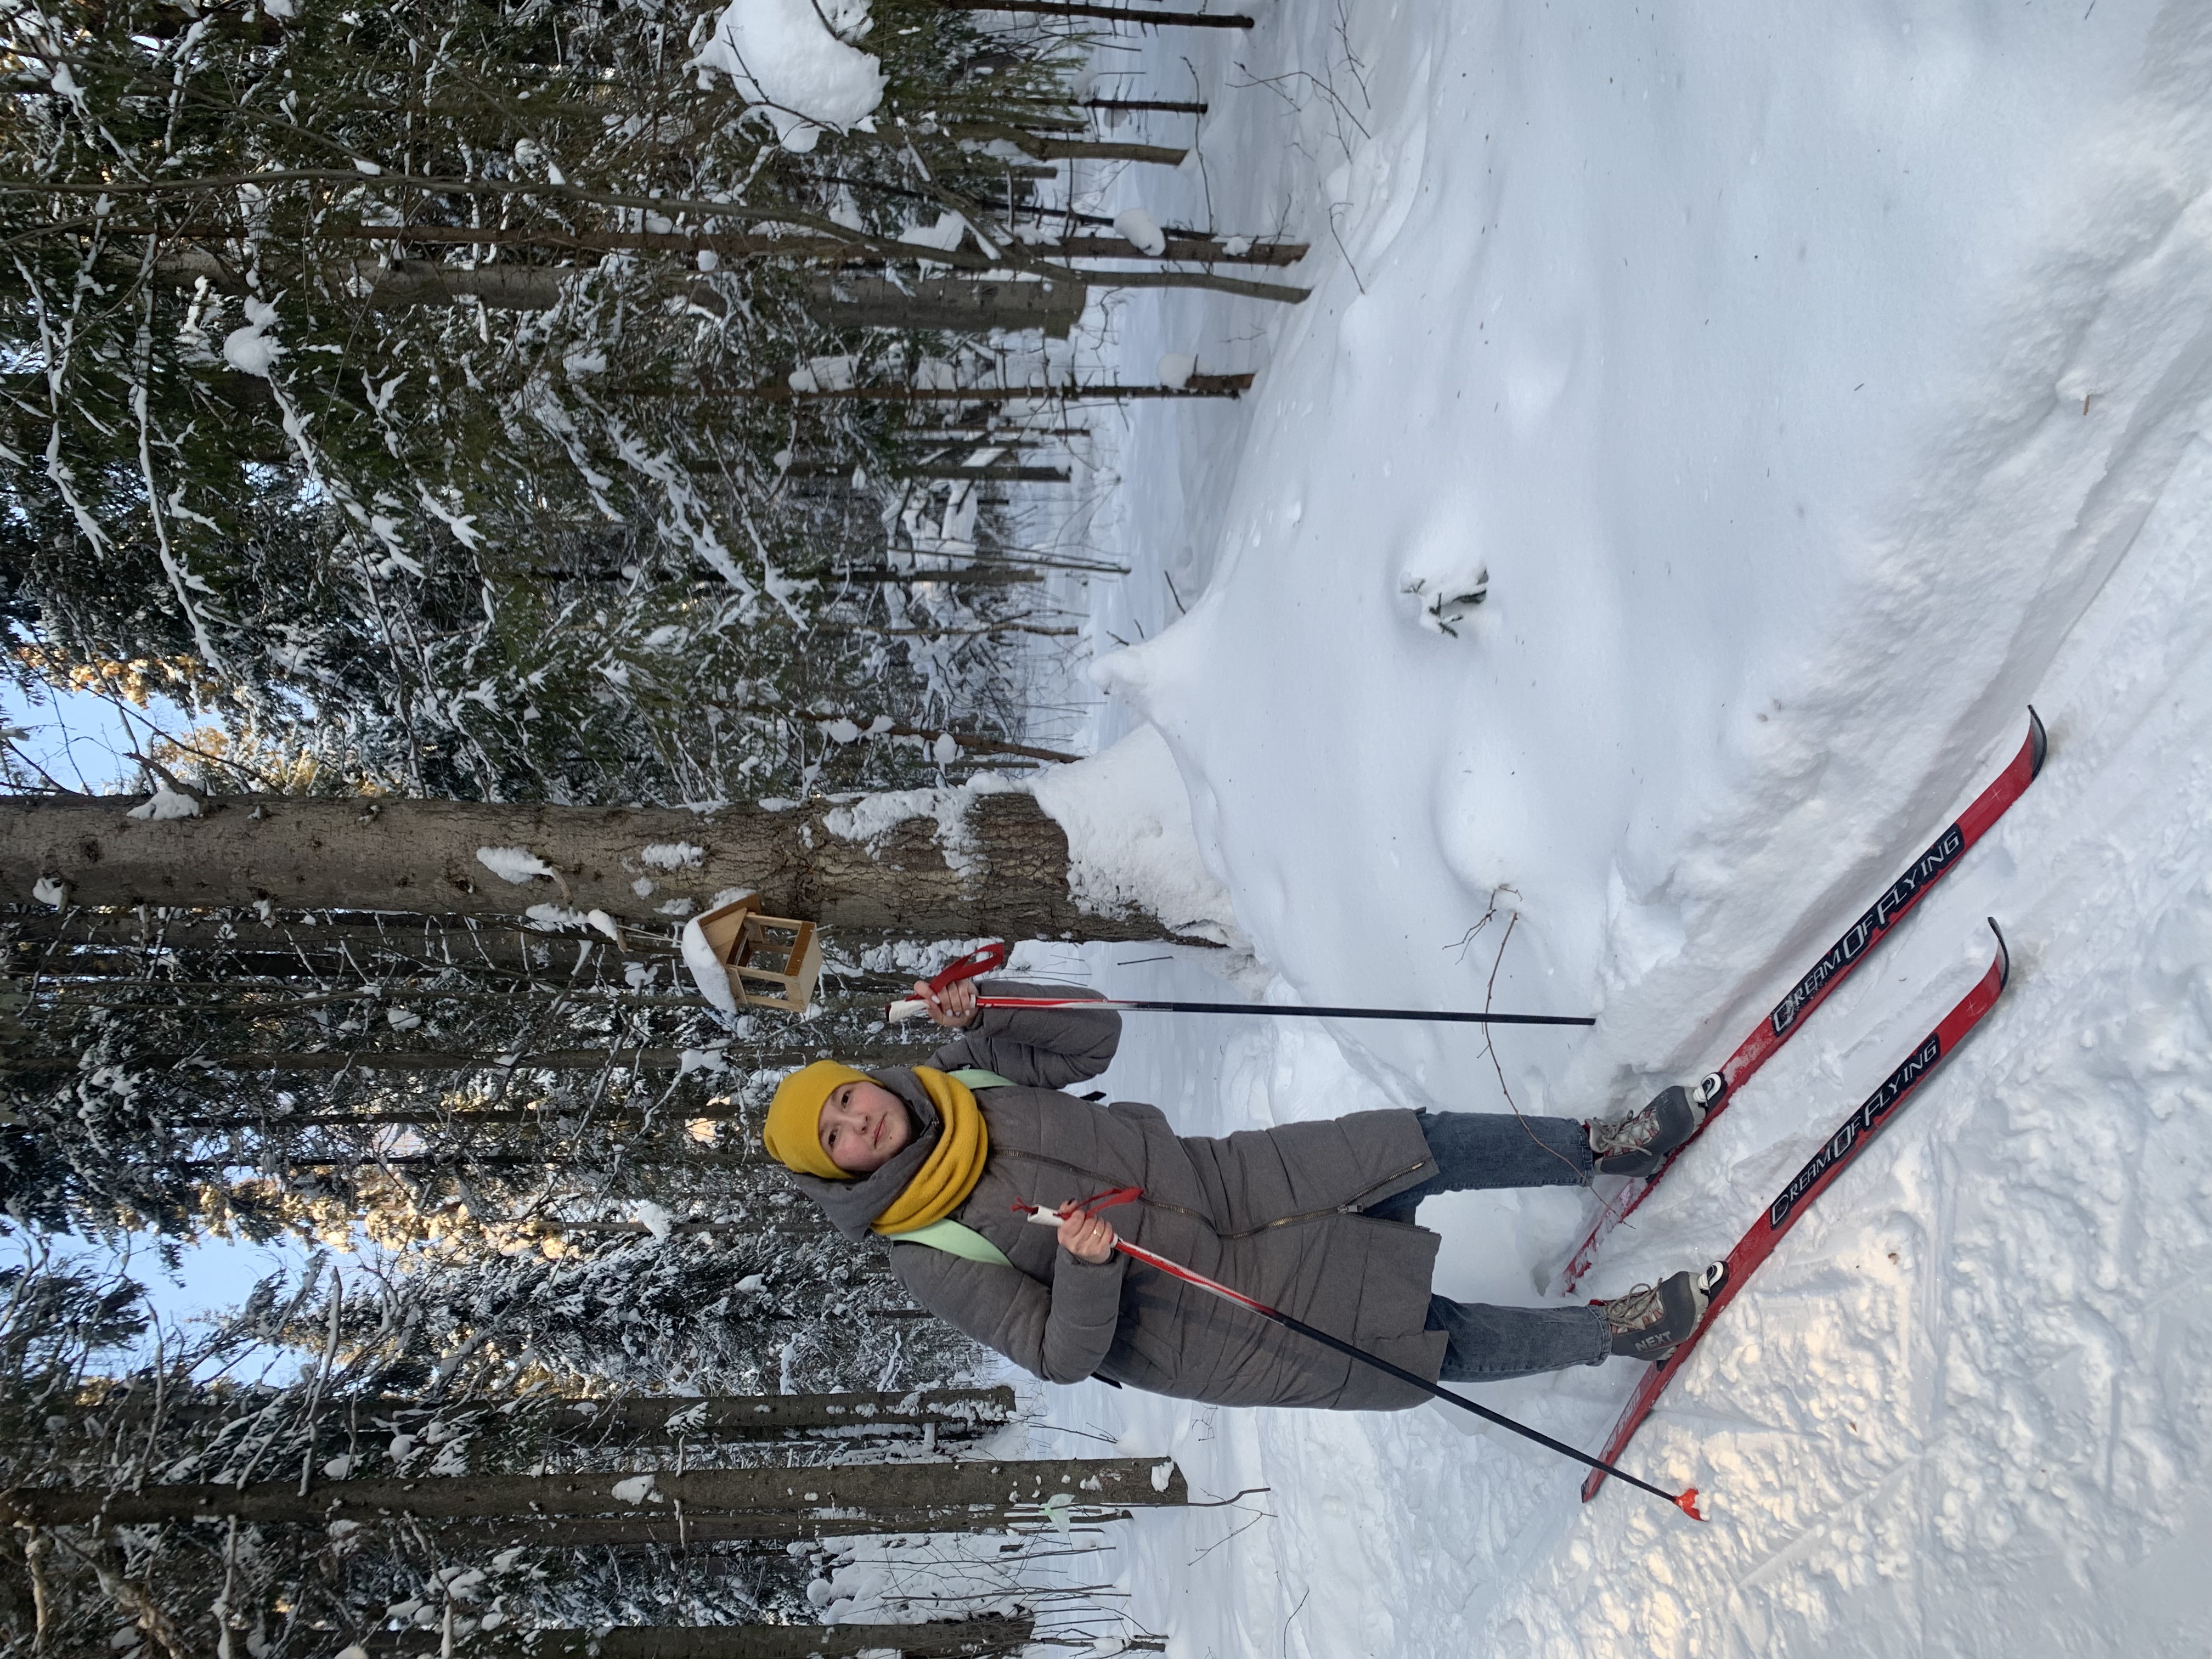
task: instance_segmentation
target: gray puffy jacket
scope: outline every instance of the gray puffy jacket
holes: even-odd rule
[[[1072,1382],[1095,1374],[1137,1389],[1218,1404],[1398,1410],[1425,1400],[1408,1386],[1117,1253],[1103,1265],[1084,1264],[1058,1248],[1054,1234],[1013,1211],[1017,1200],[1048,1208],[1120,1185],[1141,1186],[1143,1200],[1105,1212],[1122,1236],[1433,1381],[1446,1338],[1424,1329],[1437,1237],[1423,1228],[1358,1213],[1436,1172],[1413,1112],[1391,1109],[1215,1138],[1176,1135],[1156,1107],[1132,1103],[1096,1103],[1059,1091],[1102,1073],[1116,1050],[1121,1018],[1109,1010],[992,1010],[925,1062],[941,1070],[986,1068],[1017,1085],[976,1091],[990,1136],[984,1176],[954,1218],[998,1245],[1012,1266],[970,1261],[921,1244],[892,1244],[890,1266],[916,1301],[1047,1382]],[[863,1238],[937,1143],[939,1117],[909,1069],[871,1074],[905,1099],[922,1128],[915,1144],[867,1178],[847,1183],[794,1176],[848,1236]],[[988,986],[999,994],[1072,995],[1067,987]]]

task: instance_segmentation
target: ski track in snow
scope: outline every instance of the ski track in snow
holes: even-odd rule
[[[1458,947],[1493,893],[1522,914],[1495,987],[1498,1007],[1603,1012],[1595,1033],[1501,1036],[1501,1067],[1522,1109],[1589,1115],[1715,1064],[1802,969],[2014,752],[2031,701],[2050,722],[2051,760],[2026,798],[1771,1063],[1600,1260],[1593,1295],[1718,1255],[1988,962],[1990,915],[2014,947],[2008,993],[1730,1306],[1624,1459],[1639,1474],[1705,1491],[1707,1527],[1616,1485],[1582,1506],[1576,1468],[1442,1407],[1389,1416],[1225,1411],[1085,1385],[1048,1391],[1040,1453],[1087,1429],[1181,1461],[1196,1492],[1237,1505],[1138,1517],[1076,1569],[1181,1659],[1413,1655],[2201,1654],[2212,1600],[2212,1499],[2198,1489],[2212,1437],[2212,11],[2113,0],[2089,9],[1851,4],[1794,17],[1743,4],[1607,11],[1408,3],[1269,14],[1249,39],[1146,45],[1142,84],[1214,88],[1199,173],[1128,169],[1107,206],[1310,238],[1315,298],[1294,313],[1180,292],[1115,302],[1115,349],[1261,372],[1243,404],[1148,405],[1125,416],[1105,536],[1136,572],[1100,601],[1097,630],[1149,642],[1103,661],[1102,739],[1150,719],[1182,768],[1200,840],[1286,997],[1479,1006],[1500,926]],[[1504,1105],[1479,1037],[1414,1026],[1340,1030],[1133,1016],[1108,1086],[1204,1133],[1393,1103],[1485,1111]],[[1436,1200],[1446,1294],[1533,1304],[1584,1218],[1574,1194]],[[1594,1448],[1632,1381],[1625,1362],[1487,1389],[1486,1402]],[[1200,951],[1045,949],[1044,965],[1130,995],[1220,994]],[[1450,637],[1423,624],[1415,595],[1487,566],[1492,598]]]

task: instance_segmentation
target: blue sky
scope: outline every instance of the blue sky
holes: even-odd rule
[[[18,750],[65,787],[94,793],[138,789],[138,768],[125,757],[127,750],[143,747],[147,728],[137,710],[120,711],[112,702],[88,693],[46,691],[30,701],[11,678],[0,676],[0,724],[28,732],[15,743]],[[152,1302],[166,1319],[185,1320],[237,1304],[272,1271],[295,1275],[307,1261],[307,1251],[295,1243],[261,1245],[216,1238],[185,1247],[179,1271],[168,1273],[149,1239],[125,1255],[87,1243],[76,1253],[122,1265],[147,1287]],[[167,733],[179,734],[191,723],[185,710],[156,698],[146,718]],[[0,1262],[21,1261],[20,1241],[0,1241]]]
[[[147,1288],[149,1302],[165,1318],[184,1322],[242,1304],[258,1281],[276,1273],[293,1281],[306,1269],[311,1253],[296,1241],[283,1239],[264,1244],[212,1237],[184,1248],[177,1272],[169,1273],[152,1249],[140,1249],[131,1259],[131,1273]]]
[[[150,1310],[165,1327],[192,1326],[241,1304],[260,1280],[276,1273],[295,1284],[309,1262],[309,1253],[298,1244],[282,1241],[265,1246],[213,1238],[184,1247],[177,1271],[167,1269],[150,1235],[113,1248],[100,1243],[71,1239],[54,1241],[53,1260],[95,1275],[122,1271],[145,1287]],[[298,1357],[281,1349],[255,1350],[233,1374],[252,1378],[265,1367],[282,1370]],[[28,1255],[21,1235],[0,1235],[0,1267],[23,1265]],[[152,1358],[151,1339],[143,1345],[147,1358]]]
[[[184,709],[157,697],[144,714],[89,693],[40,690],[33,702],[11,678],[0,677],[0,724],[27,732],[15,743],[17,750],[64,787],[85,793],[108,793],[138,787],[138,768],[125,757],[132,750],[143,750],[149,726],[170,735],[179,735],[193,723]]]

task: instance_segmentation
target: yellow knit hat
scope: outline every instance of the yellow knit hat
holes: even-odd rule
[[[827,1060],[813,1062],[785,1078],[776,1089],[763,1130],[763,1139],[769,1154],[787,1169],[826,1179],[850,1180],[853,1174],[836,1166],[821,1144],[819,1125],[822,1109],[832,1091],[848,1082],[867,1081],[866,1073],[841,1063]]]

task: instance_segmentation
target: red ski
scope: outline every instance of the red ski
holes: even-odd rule
[[[1614,1463],[1647,1417],[1660,1395],[1687,1360],[1720,1313],[1798,1219],[1865,1147],[1942,1060],[1953,1052],[1998,999],[2008,976],[2008,953],[1993,918],[1989,923],[1996,937],[1996,957],[1987,973],[1914,1051],[1819,1149],[1722,1262],[1707,1273],[1718,1275],[1704,1317],[1695,1332],[1643,1376],[1607,1441],[1601,1461]],[[1604,1481],[1604,1472],[1594,1468],[1582,1487],[1583,1501],[1593,1499]]]
[[[1802,1024],[1806,1019],[2024,793],[2040,771],[2048,749],[2045,727],[2031,707],[2027,735],[2014,760],[1811,967],[1716,1073],[1708,1073],[1692,1091],[1707,1107],[1700,1134],[1719,1116],[1734,1094]],[[1608,1200],[1559,1275],[1561,1293],[1571,1293],[1589,1270],[1606,1237],[1638,1208],[1694,1139],[1678,1146],[1650,1177],[1627,1180]]]

